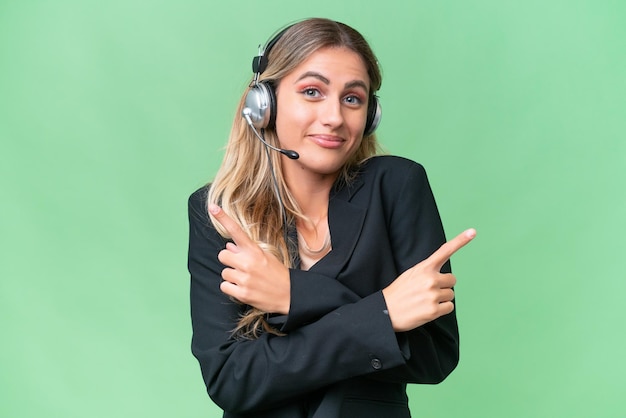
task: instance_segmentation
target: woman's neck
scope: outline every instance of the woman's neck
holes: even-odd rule
[[[329,195],[337,176],[309,176],[302,175],[300,176],[294,176],[286,175],[285,180],[287,186],[303,214],[312,220],[315,221],[327,215]]]

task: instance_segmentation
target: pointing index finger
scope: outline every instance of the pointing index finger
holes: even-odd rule
[[[461,233],[451,240],[445,243],[428,258],[427,261],[438,268],[441,268],[445,262],[451,258],[453,254],[470,242],[476,235],[476,230],[472,228]]]
[[[221,207],[215,204],[209,204],[209,211],[215,218],[226,230],[233,240],[237,246],[246,246],[252,242],[245,232],[241,228],[240,226],[223,211]]]

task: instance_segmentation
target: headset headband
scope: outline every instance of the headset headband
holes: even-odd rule
[[[252,67],[253,73],[257,74],[257,76],[264,72],[267,66],[268,62],[268,55],[270,51],[273,47],[279,40],[284,34],[287,30],[293,26],[293,23],[280,31],[267,42],[262,51],[259,52],[259,55],[253,58]]]

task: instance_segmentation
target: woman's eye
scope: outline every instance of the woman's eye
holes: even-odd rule
[[[305,96],[310,97],[318,97],[320,94],[318,90],[314,88],[307,88],[302,91]]]
[[[362,101],[360,97],[353,95],[349,95],[351,96],[348,96],[344,99],[346,103],[353,105],[358,105],[362,103]]]

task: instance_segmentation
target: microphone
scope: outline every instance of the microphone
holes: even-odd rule
[[[243,109],[242,114],[248,124],[252,129],[256,136],[264,145],[273,150],[281,153],[289,158],[294,160],[299,158],[299,154],[296,151],[278,148],[271,145],[265,141],[263,137],[259,133],[256,128],[255,128],[250,116],[251,110],[247,107]]]

